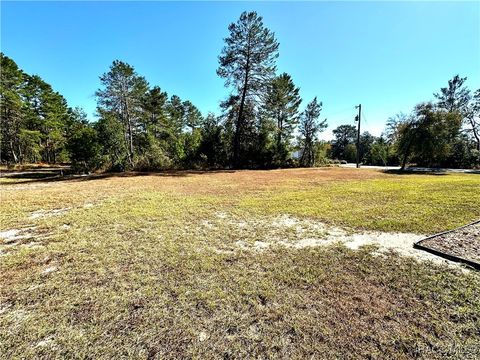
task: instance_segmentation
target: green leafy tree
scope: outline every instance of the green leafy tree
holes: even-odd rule
[[[350,142],[345,146],[344,155],[344,160],[348,161],[349,162],[355,162],[356,160],[357,147],[356,146],[354,143]]]
[[[301,152],[300,165],[306,167],[312,167],[315,163],[315,144],[319,132],[324,130],[327,126],[326,120],[318,121],[322,107],[322,103],[317,101],[316,96],[307,106],[301,115],[300,120],[300,131],[301,137],[300,142]]]
[[[331,146],[330,142],[326,141],[317,141],[315,144],[315,166],[324,166],[329,164],[330,163],[329,154],[331,150]]]
[[[169,145],[171,138],[171,126],[167,107],[168,105],[168,94],[162,91],[159,86],[155,86],[145,94],[142,104],[143,112],[143,135],[141,145],[140,153],[137,159],[137,167],[144,170],[148,170],[169,168],[172,164],[172,159],[168,153]]]
[[[332,144],[332,148],[331,152],[333,158],[338,159],[345,160],[351,162],[355,161],[355,153],[351,157],[351,150],[347,151],[347,147],[350,145],[356,146],[355,145],[357,134],[357,129],[352,125],[341,125],[332,131],[335,138]]]
[[[468,131],[474,139],[475,143],[475,147],[478,152],[480,152],[480,89],[475,91],[475,92],[471,102],[468,107],[466,119],[467,119],[469,125],[469,129]]]
[[[16,162],[35,161],[55,162],[68,160],[68,155],[65,147],[67,134],[70,121],[70,114],[66,100],[48,84],[36,75],[29,75],[21,71],[16,64],[2,53],[1,58],[1,69],[0,102],[2,121],[1,137],[2,141],[1,151],[3,160]]]
[[[182,100],[177,95],[173,95],[169,100],[166,107],[168,116],[167,134],[168,152],[171,159],[176,166],[180,166],[183,162],[185,158],[185,146],[183,134],[183,130],[185,126],[185,109]]]
[[[0,149],[0,160],[7,161],[19,162],[21,156],[20,137],[19,138],[20,131],[24,126],[23,122],[24,116],[22,109],[23,105],[22,92],[22,88],[24,81],[24,76],[22,72],[14,61],[0,52],[0,115],[2,122],[0,133],[1,148]]]
[[[258,146],[258,130],[256,118],[255,106],[253,102],[247,101],[245,105],[242,126],[242,138],[240,144],[240,150],[237,162],[243,166],[248,166],[252,167],[256,165]],[[226,150],[230,165],[235,164],[233,148],[231,145],[234,141],[237,130],[236,124],[238,119],[239,97],[235,95],[230,95],[225,101],[221,102],[220,106],[222,110],[221,118],[224,125],[224,132],[223,136],[228,148]]]
[[[409,122],[409,115],[406,114],[402,112],[390,117],[389,117],[386,124],[386,128],[385,133],[387,142],[391,144],[395,144],[397,142],[399,133],[399,126],[403,126],[401,125]]]
[[[467,77],[460,77],[459,75],[455,75],[452,79],[448,81],[448,86],[441,89],[439,93],[434,94],[438,101],[436,106],[448,112],[458,112],[462,117],[463,121],[467,128],[467,133],[471,134],[474,139],[476,150],[480,151],[480,113],[480,89],[476,91],[472,97],[470,90],[466,86]]]
[[[41,152],[42,148],[41,145],[41,141],[42,135],[40,131],[36,130],[20,129],[18,136],[21,158],[21,162],[30,162],[34,163],[41,160]]]
[[[133,67],[128,64],[121,61],[115,60],[112,64],[109,71],[100,77],[102,88],[96,91],[96,95],[98,103],[97,110],[103,114],[110,112],[114,119],[120,123],[125,144],[126,157],[130,167],[134,167],[135,147],[135,138],[141,128],[142,120],[142,102],[148,90],[148,84],[144,77],[139,76]]]
[[[66,101],[60,93],[54,91],[50,85],[45,82],[37,75],[32,76],[25,74],[24,78],[25,82],[23,86],[23,99],[24,99],[22,111],[24,115],[24,128],[33,131],[40,131],[41,135],[40,143],[42,156],[42,160],[49,163],[69,160],[65,150],[66,140],[70,117],[69,109]]]
[[[188,129],[188,131],[184,133],[183,137],[184,139],[184,149],[185,155],[184,162],[184,166],[189,167],[195,167],[195,165],[198,161],[198,152],[201,142],[202,133],[200,127],[203,121],[202,115],[198,108],[189,101],[188,100],[183,102],[183,114],[184,118],[183,123]]]
[[[389,146],[387,142],[383,137],[379,137],[379,138],[375,140],[370,149],[370,164],[380,166],[387,166],[389,159]]]
[[[183,102],[183,112],[184,120],[183,122],[185,126],[186,126],[192,131],[200,126],[201,126],[203,119],[202,115],[198,108],[189,101],[188,100]]]
[[[69,137],[67,145],[69,152],[73,168],[78,171],[87,172],[96,169],[100,164],[100,160],[99,158],[101,150],[101,146],[98,140],[97,132],[90,126],[86,124],[79,124],[76,128],[72,130],[71,136]]]
[[[286,72],[273,79],[267,91],[264,108],[265,116],[273,122],[272,126],[275,136],[275,148],[274,161],[277,166],[285,166],[291,150],[291,141],[293,133],[299,122],[299,116],[298,111],[302,100],[299,94],[299,88],[295,86],[291,77]]]
[[[125,140],[125,129],[122,123],[118,121],[114,113],[107,111],[102,111],[100,108],[99,112],[100,118],[97,122],[94,127],[97,133],[99,143],[102,144],[101,161],[101,167],[116,171],[125,171],[129,165],[129,161],[128,144]]]
[[[225,85],[232,86],[236,94],[235,99],[238,99],[238,105],[232,104],[236,114],[234,125],[233,152],[233,162],[235,167],[240,166],[240,159],[241,143],[248,138],[246,133],[245,124],[248,120],[247,113],[250,114],[255,108],[255,102],[265,94],[266,87],[270,82],[275,72],[275,62],[278,55],[278,44],[273,33],[264,26],[262,17],[255,12],[243,12],[237,22],[229,25],[229,34],[225,41],[225,45],[219,57],[219,66],[216,73],[226,80]]]
[[[200,159],[204,166],[210,168],[218,168],[226,166],[228,158],[225,138],[224,129],[219,120],[213,113],[209,113],[202,124],[201,131],[201,142],[198,150]]]
[[[167,112],[166,108],[168,99],[167,93],[162,91],[159,86],[154,86],[152,89],[148,90],[144,96],[142,103],[142,107],[144,114],[144,121],[145,132],[152,135],[159,140],[165,137],[165,133],[167,132]]]
[[[358,150],[355,142],[355,151],[360,151],[360,159],[363,164],[371,164],[372,162],[372,156],[371,151],[372,147],[376,140],[376,139],[373,135],[368,132],[363,132],[360,137],[359,149]],[[355,156],[356,158],[356,154],[355,152]]]
[[[403,122],[398,124],[397,129],[398,133],[396,146],[400,157],[402,158],[401,167],[404,169],[408,160],[412,160],[416,162],[420,165],[431,166],[440,166],[446,164],[445,160],[450,156],[453,150],[453,146],[457,139],[462,121],[461,115],[457,112],[448,112],[440,110],[436,110],[433,104],[429,103],[416,105],[413,115]]]
[[[23,104],[22,111],[24,115],[24,127],[30,130],[41,129],[43,124],[42,111],[42,94],[45,90],[47,84],[37,75],[30,76],[32,75],[24,74],[23,95]]]
[[[455,75],[452,79],[448,81],[448,86],[441,88],[440,92],[433,95],[438,99],[437,105],[438,107],[448,112],[452,112],[457,111],[461,113],[465,113],[470,99],[470,91],[465,85],[466,77],[462,78],[459,75]]]
[[[69,109],[70,120],[68,128],[68,136],[66,145],[71,163],[73,169],[78,172],[89,172],[98,168],[101,166],[101,155],[102,145],[99,141],[97,131],[88,120],[85,111],[79,107],[74,108],[76,109]]]
[[[41,113],[42,121],[42,129],[44,144],[44,160],[55,163],[58,161],[67,161],[68,157],[64,152],[66,143],[69,118],[68,106],[66,100],[58,93],[53,91],[49,85],[47,85],[42,93]]]

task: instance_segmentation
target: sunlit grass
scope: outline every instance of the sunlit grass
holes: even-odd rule
[[[317,218],[327,222],[360,228],[387,231],[430,233],[450,229],[472,221],[480,217],[480,179],[478,175],[451,175],[443,176],[421,175],[408,175],[395,178],[354,181],[341,181],[300,190],[290,189],[262,193],[247,197],[240,202],[244,207],[264,213],[283,213]]]
[[[479,216],[478,202],[480,178],[472,175],[423,176],[397,176],[368,171],[362,174],[349,170],[334,169],[325,171],[313,170],[196,174],[185,176],[147,176],[115,177],[85,181],[39,182],[6,185],[2,193],[1,230],[37,225],[36,232],[47,236],[31,240],[40,243],[37,247],[20,246],[10,247],[0,257],[0,358],[334,358],[358,357],[407,358],[415,357],[440,358],[448,351],[458,358],[475,358],[480,353],[480,276],[474,272],[467,273],[389,254],[384,257],[375,256],[371,247],[353,251],[341,246],[295,249],[278,246],[264,251],[238,250],[237,241],[252,243],[274,237],[287,241],[299,235],[288,228],[269,225],[275,216],[285,213],[349,226],[391,231],[436,231]],[[32,211],[70,208],[66,213],[30,219]]]

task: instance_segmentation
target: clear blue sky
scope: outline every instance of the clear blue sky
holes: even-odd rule
[[[329,129],[322,137],[328,138],[332,128],[344,123],[353,123],[354,105],[362,103],[366,122],[364,128],[378,135],[388,117],[400,111],[409,112],[416,103],[433,99],[432,94],[457,73],[468,78],[469,88],[480,88],[480,2],[275,2],[141,2],[7,2],[1,1],[1,50],[27,72],[37,74],[65,96],[70,106],[82,106],[93,120],[95,109],[94,91],[100,86],[98,76],[107,71],[112,60],[119,59],[128,62],[153,85],[158,85],[169,93],[191,100],[204,113],[211,111],[218,112],[218,104],[228,93],[216,73],[219,55],[229,23],[235,21],[243,10],[254,10],[263,16],[265,25],[275,32],[280,44],[279,72],[289,72],[300,89],[305,104],[317,95],[324,105],[322,116],[328,118]]]

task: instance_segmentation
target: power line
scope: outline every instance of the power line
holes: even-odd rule
[[[347,112],[348,111],[352,111],[354,107],[355,106],[350,106],[348,107],[343,109],[327,115],[330,116],[330,117],[336,115]]]
[[[361,113],[363,121],[366,123],[368,123],[368,122],[363,110],[362,111],[362,115]]]

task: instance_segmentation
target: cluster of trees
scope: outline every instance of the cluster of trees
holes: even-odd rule
[[[102,87],[96,91],[98,121],[90,122],[82,108],[71,109],[64,98],[38,76],[26,74],[9,58],[1,53],[0,111],[2,122],[0,137],[0,157],[2,162],[12,163],[35,162],[71,162],[78,171],[109,170],[187,168],[260,168],[322,165],[333,159],[355,162],[357,130],[353,125],[341,125],[333,131],[335,138],[332,142],[320,142],[317,135],[327,127],[326,120],[319,119],[323,104],[314,97],[301,112],[301,93],[288,73],[277,74],[276,67],[279,45],[274,33],[264,26],[262,19],[256,12],[244,12],[235,23],[230,24],[224,46],[219,57],[218,75],[225,80],[230,95],[221,103],[221,115],[210,113],[204,116],[194,104],[175,95],[170,96],[158,86],[152,86],[128,64],[121,61],[114,61],[108,71],[100,77]],[[385,134],[377,138],[366,132],[361,134],[359,151],[362,163],[380,165],[414,162],[420,165],[472,167],[480,164],[480,89],[473,94],[464,85],[466,78],[455,77],[436,95],[437,103],[419,104],[410,115],[400,114],[390,119]]]
[[[467,88],[465,83],[467,79],[456,75],[448,82],[448,86],[441,88],[440,92],[433,94],[437,102],[429,102],[418,104],[409,115],[401,113],[388,119],[386,131],[379,137],[375,137],[367,132],[362,133],[360,137],[360,159],[363,164],[376,165],[401,165],[403,169],[407,164],[412,163],[419,166],[436,167],[450,167],[463,168],[480,167],[480,88],[473,93]],[[333,131],[335,139],[325,146],[325,153],[327,157],[353,162],[355,161],[357,148],[356,144],[357,132],[355,126],[346,124],[338,127]]]
[[[29,75],[20,70],[13,60],[0,53],[1,76],[0,81],[0,115],[2,120],[0,136],[1,144],[1,161],[16,162],[60,162],[68,159],[67,141],[70,130],[74,128],[79,120],[79,111],[69,109],[65,99],[57,92],[53,91],[52,87],[36,75]]]
[[[5,162],[59,162],[70,161],[78,170],[106,169],[113,170],[183,168],[258,167],[311,166],[316,163],[317,134],[326,128],[326,121],[319,121],[322,104],[315,98],[300,112],[301,99],[298,88],[288,73],[276,74],[276,63],[279,45],[273,32],[264,26],[262,19],[256,12],[243,12],[237,22],[229,26],[224,48],[219,57],[218,75],[224,79],[231,93],[221,104],[221,115],[210,114],[203,116],[194,104],[175,95],[169,96],[157,86],[151,87],[143,76],[139,75],[132,66],[121,61],[114,61],[108,71],[100,77],[102,87],[96,91],[98,120],[92,124],[81,109],[70,109],[63,97],[37,76],[31,76],[22,72],[12,60],[2,54],[1,108],[3,121],[1,144],[1,159]],[[293,152],[299,154],[296,158],[292,157]]]
[[[465,84],[466,79],[457,75],[448,82],[448,86],[441,89],[439,93],[435,93],[436,103],[430,102],[418,104],[410,115],[398,115],[388,121],[387,128],[387,135],[399,157],[403,169],[409,161],[421,166],[460,167],[467,168],[480,166],[480,88],[472,94]]]
[[[20,70],[13,60],[1,53],[1,70],[0,107],[2,121],[1,132],[1,161],[9,163],[17,163],[44,162],[48,163],[71,162],[78,170],[90,170],[100,168],[122,170],[132,168],[164,168],[176,166],[190,166],[189,162],[195,159],[200,148],[203,132],[214,132],[217,119],[211,114],[204,119],[197,108],[189,101],[183,101],[176,95],[170,97],[158,87],[150,88],[145,79],[137,74],[131,66],[119,61],[114,61],[109,71],[101,77],[102,88],[97,91],[99,120],[95,123],[89,122],[84,111],[80,108],[70,109],[63,97],[37,75],[32,76]]]

